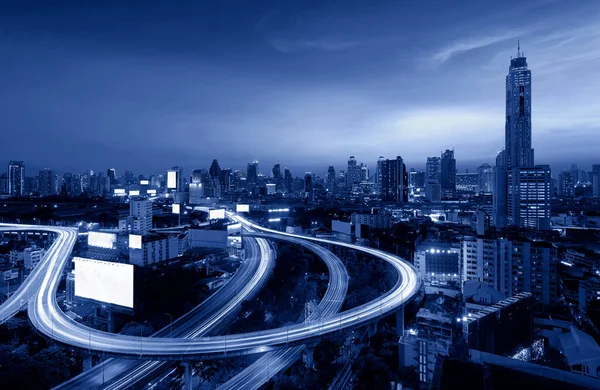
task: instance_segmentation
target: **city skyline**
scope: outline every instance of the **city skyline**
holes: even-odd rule
[[[532,125],[537,162],[551,165],[556,173],[574,163],[590,167],[593,163],[593,145],[599,142],[596,85],[587,73],[600,58],[596,43],[600,40],[597,10],[592,2],[580,2],[575,6],[543,1],[525,5],[478,4],[474,7],[458,4],[444,15],[429,15],[424,6],[395,4],[375,8],[356,2],[344,6],[332,3],[317,6],[302,4],[262,8],[240,5],[235,13],[224,6],[208,5],[164,9],[156,4],[136,18],[136,6],[106,3],[92,8],[63,5],[33,12],[17,4],[5,5],[2,15],[7,34],[1,45],[8,58],[2,75],[7,127],[16,135],[0,146],[0,152],[8,159],[23,160],[36,171],[47,167],[60,172],[114,168],[157,173],[177,164],[190,169],[205,168],[215,157],[234,170],[257,158],[270,168],[278,159],[298,176],[307,170],[325,176],[328,165],[341,169],[350,154],[374,169],[378,155],[393,158],[400,154],[409,168],[423,169],[427,157],[454,147],[459,171],[470,170],[485,162],[492,164],[504,137],[503,86],[507,60],[515,55],[518,38],[534,75],[535,98]],[[52,151],[66,143],[74,145],[64,157],[57,157]],[[176,26],[168,16],[193,15]],[[457,14],[463,18],[464,26],[453,25]],[[46,61],[31,61],[40,54]],[[515,17],[507,21],[508,12]]]

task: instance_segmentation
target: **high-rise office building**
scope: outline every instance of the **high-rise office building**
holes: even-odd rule
[[[337,179],[335,170],[334,166],[329,166],[328,169],[327,177],[326,182],[326,190],[328,191],[328,195],[331,197],[335,197],[337,190]]]
[[[259,167],[259,162],[258,160],[254,160],[253,162],[248,164],[247,169],[247,183],[255,183],[258,181]]]
[[[493,186],[493,168],[489,164],[485,163],[477,168],[478,177],[479,191],[486,193],[491,193]]]
[[[494,288],[508,296],[512,296],[522,292],[530,292],[546,305],[555,302],[557,296],[558,278],[557,272],[558,260],[557,250],[550,242],[518,240],[503,238],[466,237],[462,242],[462,248],[461,252],[462,262],[463,282],[469,280],[477,280]]]
[[[594,164],[592,167],[591,177],[592,191],[592,195],[595,199],[600,198],[600,164]]]
[[[205,183],[203,179],[206,173],[204,170],[193,170],[191,180],[189,187],[189,200],[191,204],[200,204],[205,195],[204,190],[204,185]]]
[[[360,180],[361,182],[365,182],[369,181],[369,170],[367,166],[362,163],[360,165]]]
[[[283,176],[281,170],[281,165],[279,161],[273,166],[272,170],[273,180],[276,185],[276,190],[278,191],[282,191],[283,187]]]
[[[116,184],[116,171],[114,168],[111,168],[107,169],[107,175],[111,189],[112,192],[112,190]]]
[[[399,155],[395,160],[383,160],[381,163],[381,196],[383,200],[399,203],[408,202],[408,174],[403,160]]]
[[[6,173],[2,173],[1,175],[0,173],[0,194],[7,194],[9,193],[8,189],[9,187],[8,182],[8,176]]]
[[[428,157],[426,164],[425,179],[426,183],[435,183],[440,184],[440,157]]]
[[[507,224],[517,226],[536,229],[550,229],[551,174],[550,167],[541,165],[529,168],[521,167],[510,170],[507,174]]]
[[[385,160],[383,156],[380,156],[377,162],[376,170],[375,179],[376,188],[378,193],[381,194],[382,190],[381,186],[382,178],[382,164]]]
[[[346,186],[350,191],[353,185],[361,182],[361,172],[362,172],[361,168],[358,164],[354,156],[350,156],[347,165],[347,172],[346,176],[347,186]]]
[[[10,161],[8,167],[8,191],[9,195],[14,196],[23,196],[24,192],[24,180],[25,174],[24,169],[24,165],[23,161]]]
[[[447,150],[442,152],[440,160],[440,183],[442,192],[444,198],[452,198],[455,196],[456,188],[456,161],[454,157],[454,150]]]
[[[570,198],[574,196],[575,183],[573,177],[573,172],[569,171],[564,171],[559,174],[558,179],[558,189],[557,187],[558,196]]]
[[[209,174],[211,177],[212,178],[217,178],[217,180],[220,176],[221,169],[217,159],[214,159],[209,169]]]
[[[39,172],[39,187],[40,195],[44,197],[47,196],[56,195],[56,177],[55,172],[47,168]]]
[[[535,166],[531,138],[531,72],[528,68],[527,62],[519,46],[516,58],[511,59],[509,70],[506,80],[506,105],[505,146],[496,159],[495,176],[494,207],[494,220],[497,227],[509,225],[542,229],[549,229],[551,191],[550,184],[550,168],[546,166]]]
[[[147,235],[152,227],[152,204],[150,200],[144,199],[131,199],[130,202],[130,216],[133,220],[130,230],[131,233],[142,235]]]
[[[313,177],[311,172],[306,172],[304,180],[304,184],[305,198],[306,199],[310,202],[314,202],[314,194]]]
[[[284,177],[285,191],[287,192],[288,196],[292,194],[293,194],[293,177],[290,171],[287,167],[285,167],[284,172]]]
[[[416,191],[417,189],[421,189],[425,187],[425,172],[423,171],[416,171],[414,168],[410,170],[409,177],[409,187],[412,191]]]

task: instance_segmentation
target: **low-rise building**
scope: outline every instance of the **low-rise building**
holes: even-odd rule
[[[23,254],[24,268],[28,270],[33,270],[42,259],[45,253],[45,249],[31,248],[26,248]]]
[[[129,248],[129,262],[134,265],[143,266],[151,265],[173,259],[178,257],[179,245],[178,235],[155,235],[150,235],[142,237],[142,249]]]

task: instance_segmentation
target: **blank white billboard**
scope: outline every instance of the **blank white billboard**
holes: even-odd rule
[[[180,204],[174,204],[176,203],[172,204],[172,213],[175,214],[180,214]]]
[[[241,223],[233,223],[235,224],[231,224],[227,225],[227,231],[228,235],[239,234],[241,234],[241,230],[242,226]]]
[[[223,209],[213,209],[209,210],[209,220],[222,219],[226,218],[225,217],[225,210]]]
[[[140,185],[149,185],[149,180],[140,180]]]
[[[116,247],[117,238],[116,234],[111,233],[95,232],[89,232],[88,235],[88,241],[87,239],[88,246],[98,247],[112,249]]]
[[[129,192],[129,196],[138,196],[140,195],[140,191],[138,190],[130,190]]]
[[[141,235],[129,234],[129,248],[134,249],[142,249],[142,237]]]
[[[173,189],[177,188],[177,172],[175,171],[168,171],[167,174],[167,188],[169,189]]]
[[[125,264],[74,257],[75,271],[75,296],[126,307],[133,308],[134,288],[134,266],[131,264]]]
[[[236,207],[236,212],[240,213],[243,212],[249,212],[249,205],[247,204],[237,204]]]

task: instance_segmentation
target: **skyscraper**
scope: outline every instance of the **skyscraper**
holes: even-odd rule
[[[313,180],[312,173],[310,172],[306,172],[305,176],[304,181],[305,199],[309,202],[314,202],[314,193]]]
[[[22,196],[24,188],[24,165],[23,161],[10,161],[8,167],[8,193],[12,196]]]
[[[427,157],[426,167],[425,178],[426,183],[435,183],[440,184],[440,157]]]
[[[56,177],[54,171],[47,168],[39,172],[39,187],[40,195],[44,197],[54,195],[56,194]]]
[[[440,160],[440,183],[444,198],[452,198],[455,196],[456,188],[456,161],[454,157],[454,150],[447,150],[444,152],[442,152]]]
[[[594,198],[600,198],[600,164],[594,164],[592,167],[592,194]]]
[[[492,177],[493,179],[493,169],[489,164],[485,163],[478,167],[477,171],[478,175],[478,179],[479,191],[483,192],[488,193],[492,192],[493,184]]]
[[[509,72],[506,78],[506,111],[505,134],[504,165],[508,170],[517,167],[532,167],[534,164],[534,151],[532,147],[531,110],[531,72],[528,68],[526,59],[518,46],[517,58],[511,59]]]
[[[377,191],[380,195],[382,191],[381,187],[382,175],[382,164],[385,160],[383,156],[380,156],[377,162],[375,178],[375,182],[377,190]]]
[[[327,176],[326,184],[326,188],[330,197],[335,197],[337,190],[337,185],[336,174],[334,166],[329,166]]]
[[[259,166],[259,162],[258,160],[254,160],[253,162],[248,164],[247,169],[247,183],[256,183],[258,180]]]
[[[131,223],[130,232],[135,234],[146,235],[148,234],[150,229],[152,229],[152,204],[149,200],[145,199],[131,199],[130,202],[130,213]]]
[[[292,194],[293,194],[293,177],[289,169],[286,167],[284,170],[284,175],[285,189],[288,195],[288,196]]]
[[[381,187],[381,196],[383,200],[399,203],[408,202],[408,174],[402,158],[399,156],[393,160],[385,160],[381,161],[381,170],[382,174]]]
[[[528,68],[526,59],[518,47],[517,58],[512,58],[506,80],[506,103],[505,148],[497,155],[495,172],[494,211],[494,221],[496,226],[501,227],[509,225],[542,229],[548,229],[550,216],[550,166],[534,166],[534,152],[531,141],[531,72]]]
[[[347,188],[351,191],[353,184],[357,184],[361,182],[361,168],[358,164],[354,156],[350,156],[349,160],[348,160],[346,180],[347,180]]]
[[[205,195],[205,184],[208,180],[203,178],[209,175],[205,173],[205,170],[193,170],[192,175],[191,182],[189,186],[189,200],[191,204],[198,204],[202,202],[202,199]]]
[[[558,181],[558,196],[565,197],[569,198],[574,196],[575,183],[573,176],[573,172],[569,171],[564,171],[559,174]]]

